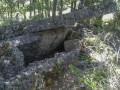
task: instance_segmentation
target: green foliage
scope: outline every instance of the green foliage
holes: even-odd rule
[[[20,20],[18,21],[23,21],[27,19],[29,19],[33,17],[38,18],[47,18],[51,16],[53,5],[54,7],[53,2],[54,1],[48,0],[33,0],[33,3],[32,0],[0,0],[0,20],[3,21],[4,25],[5,23],[8,24],[5,22],[9,22],[10,19],[10,23],[15,20],[16,12],[19,12]],[[62,11],[67,9],[68,7],[70,8],[71,6],[71,4],[73,1],[76,6],[74,7],[77,9],[78,7],[77,0],[63,0],[62,4],[59,3],[61,2],[58,0],[57,3],[56,11],[55,12],[59,14],[61,11],[61,5],[62,5]],[[111,1],[109,0],[84,0],[86,1],[84,3],[85,7],[87,7],[98,4],[105,2]],[[86,20],[86,24],[87,22],[89,26],[89,20]],[[99,22],[95,22],[95,24],[97,23]],[[39,16],[41,17],[38,17]]]
[[[78,77],[78,80],[81,85],[80,86],[80,90],[84,90],[82,89],[87,90],[105,90],[105,86],[104,88],[105,85],[103,84],[106,84],[107,77],[107,73],[102,71],[103,70],[95,69],[96,68],[91,69],[87,69],[83,71],[77,68],[73,65],[69,65],[69,67],[72,73]]]
[[[42,73],[44,74],[44,79],[46,83],[46,85],[47,87],[52,85],[55,81],[59,79],[63,72],[63,69],[61,65],[63,64],[58,60],[54,63],[54,66],[51,71],[46,72]]]
[[[91,62],[92,58],[88,55],[84,54],[81,53],[77,58],[77,60],[82,61]]]
[[[88,6],[93,6],[95,4],[100,3],[101,0],[85,0],[85,6],[90,7]]]
[[[103,79],[106,78],[107,80],[106,75],[107,74],[99,70],[95,69],[96,70],[92,70],[89,72],[90,71],[85,72],[83,76],[78,78],[79,82],[83,84],[84,88],[85,86],[87,90],[105,90],[103,86],[104,84],[105,83],[100,83],[104,81]]]
[[[77,61],[78,59],[79,63],[83,62],[86,64],[82,64],[83,65],[85,66],[87,63],[87,66],[89,66],[84,69],[83,70],[81,66],[81,63],[79,67],[77,65],[77,67],[73,65],[69,65],[69,67],[71,71],[78,79],[80,85],[78,86],[80,86],[80,90],[105,90],[109,87],[107,87],[108,83],[108,79],[109,73],[107,68],[105,66],[103,69],[103,66],[99,68],[100,67],[94,66],[95,60],[94,58],[88,55],[84,54],[80,54],[78,58],[77,56]],[[102,52],[104,51],[100,51],[100,46],[104,44],[100,39],[100,38],[94,36],[94,38],[86,37],[89,39],[86,39],[87,43],[88,43],[88,42],[92,44],[89,44],[89,45],[95,48],[95,51],[94,49],[93,53],[97,53],[101,54],[101,52],[104,53]],[[107,47],[104,48],[106,48],[105,50],[106,52]],[[93,66],[90,66],[91,65]]]
[[[78,67],[77,69],[74,65],[70,64],[69,67],[72,73],[76,75],[80,73]]]
[[[85,6],[87,6],[87,7],[99,4],[107,3],[115,0],[85,0]]]
[[[118,10],[115,14],[114,12],[114,19],[113,20],[109,20],[107,23],[107,25],[104,25],[104,28],[110,30],[114,31],[115,30],[119,29],[120,25],[120,12]]]
[[[102,22],[103,24],[102,17],[102,16],[98,17],[97,17],[92,20],[92,22],[93,26],[98,27],[102,27]]]

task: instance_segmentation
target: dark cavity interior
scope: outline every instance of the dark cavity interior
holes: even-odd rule
[[[64,43],[63,41],[60,45],[59,43],[59,46],[54,49],[50,50],[52,49],[48,49],[48,52],[45,52],[41,50],[40,51],[39,46],[37,42],[34,42],[30,44],[26,44],[22,46],[18,46],[19,50],[24,54],[24,59],[25,67],[29,65],[29,63],[33,63],[34,61],[38,61],[42,60],[46,58],[50,58],[54,57],[54,54],[58,52],[64,52]],[[42,51],[42,53],[40,52]]]

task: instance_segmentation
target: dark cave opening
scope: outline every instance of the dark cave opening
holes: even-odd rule
[[[50,58],[54,57],[54,55],[55,53],[64,52],[64,42],[62,42],[62,43],[57,46],[59,47],[55,47],[57,48],[51,50],[47,52],[42,54],[43,53],[39,53],[39,51],[36,43],[35,42],[33,46],[32,44],[30,45],[27,44],[25,45],[24,46],[25,47],[27,48],[23,48],[23,46],[19,46],[20,47],[18,47],[20,51],[24,54],[24,64],[26,68],[29,64],[30,63],[32,63],[36,61],[40,61],[46,59],[46,58]]]

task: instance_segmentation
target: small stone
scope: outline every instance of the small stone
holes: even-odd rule
[[[64,46],[65,52],[69,52],[75,50],[80,50],[81,46],[81,44],[80,40],[76,39],[74,40],[69,40],[64,42]]]
[[[4,80],[2,76],[0,74],[0,81],[3,80]]]

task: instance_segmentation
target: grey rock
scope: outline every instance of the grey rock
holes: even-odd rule
[[[24,57],[22,53],[22,52],[19,51],[18,48],[13,46],[12,43],[7,41],[8,42],[4,42],[0,43],[0,71],[6,80],[7,79],[11,77],[13,77],[21,71],[24,67]]]
[[[47,85],[51,84],[55,85],[57,79],[54,80],[53,78],[57,78],[56,77],[55,73],[60,74],[60,72],[64,73],[64,71],[68,71],[70,63],[71,64],[76,64],[76,58],[79,54],[80,44],[79,40],[67,41],[65,43],[65,51],[68,53],[62,52],[64,53],[57,53],[53,58],[45,59],[44,59],[46,55],[52,54],[64,41],[66,36],[67,35],[69,30],[64,30],[67,28],[59,28],[68,25],[72,25],[77,21],[81,19],[90,18],[95,17],[93,16],[98,16],[112,12],[116,11],[116,3],[111,2],[107,4],[95,6],[70,13],[63,15],[57,16],[53,18],[43,19],[39,19],[21,23],[15,25],[0,27],[0,40],[4,40],[6,41],[1,41],[0,46],[0,74],[1,72],[0,78],[1,76],[0,85],[0,90],[48,90]],[[64,86],[63,87],[59,86],[59,82],[57,88],[59,90],[71,89],[72,84],[64,84]],[[55,90],[56,86],[50,89]],[[32,62],[36,60],[40,60],[33,63]],[[26,66],[26,68],[24,68],[24,63]],[[49,81],[53,80],[52,83]],[[57,28],[55,29],[52,28]],[[25,60],[24,58],[25,55]]]
[[[0,81],[3,80],[4,80],[4,78],[2,74],[0,72]]]
[[[12,78],[10,78],[5,81],[0,81],[0,90],[47,90],[46,87],[47,89],[46,83],[45,76],[46,78],[45,74],[49,72],[49,73],[52,75],[51,71],[52,72],[53,72],[55,68],[54,68],[56,64],[54,63],[56,62],[60,62],[57,67],[59,67],[60,64],[60,68],[62,68],[64,70],[68,70],[69,68],[68,69],[69,64],[76,62],[75,58],[79,55],[79,51],[77,49],[76,51],[72,51],[68,53],[59,53],[59,56],[53,58],[42,60],[44,61],[39,61],[32,63],[27,67],[19,74]],[[62,90],[63,87],[59,86],[61,87],[58,87],[58,90],[62,89],[60,90]],[[53,84],[53,85],[55,84],[55,80]],[[55,90],[54,88],[51,90]],[[53,75],[54,76],[54,73]]]
[[[57,28],[57,29],[45,31],[35,33],[31,35],[30,34],[28,38],[25,38],[23,37],[20,43],[17,47],[18,47],[20,51],[22,51],[25,57],[25,62],[27,66],[28,64],[26,63],[30,63],[37,60],[41,60],[46,58],[47,57],[53,56],[51,55],[54,54],[57,48],[62,44],[63,44],[64,41],[66,36],[67,35],[69,30],[65,28]],[[23,40],[25,41],[22,41]]]
[[[69,28],[65,27],[60,27],[62,28],[58,28],[44,31],[40,32],[30,33],[20,36],[12,38],[7,39],[6,42],[11,42],[11,44],[15,47],[16,47],[24,54],[25,58],[25,66],[29,65],[28,64],[28,63],[32,63],[34,61],[45,59],[46,57],[50,57],[53,56],[53,55],[60,45],[62,45],[65,39],[67,34],[68,34]],[[0,41],[3,42],[5,41]]]
[[[112,2],[106,4],[102,4],[95,6],[91,7],[82,9],[80,10],[69,13],[54,17],[45,19],[38,19],[34,20],[21,23],[17,24],[16,24],[9,26],[0,27],[0,39],[3,40],[7,38],[11,38],[22,35],[27,33],[40,31],[45,30],[61,27],[69,25],[73,25],[76,22],[80,20],[82,20],[86,18],[90,18],[99,16],[110,13],[115,12],[117,10],[117,6],[116,3]]]
[[[69,52],[73,50],[80,50],[81,48],[81,43],[79,39],[74,39],[76,40],[69,40],[64,42],[64,46],[65,52]]]

